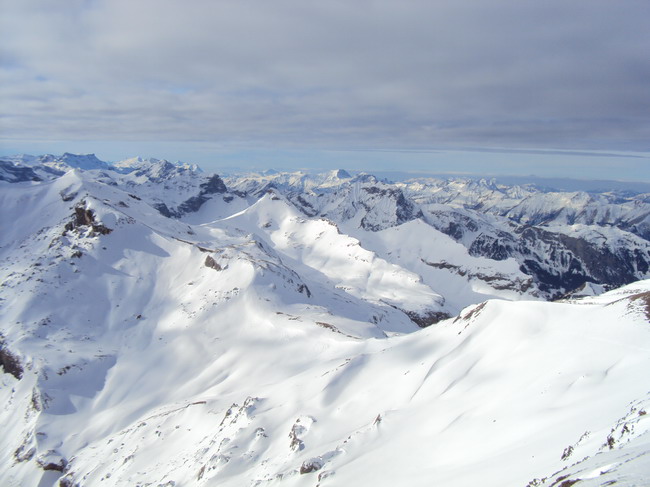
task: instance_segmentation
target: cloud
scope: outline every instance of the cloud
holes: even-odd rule
[[[355,148],[495,147],[624,150],[647,151],[650,138],[650,98],[646,89],[650,73],[650,32],[646,27],[650,6],[645,0],[620,3],[602,0],[568,2],[523,0],[516,2],[497,0],[481,2],[363,0],[322,2],[239,0],[138,0],[57,1],[53,0],[0,0],[2,60],[0,98],[3,108],[0,130],[4,138],[213,141],[252,146]]]

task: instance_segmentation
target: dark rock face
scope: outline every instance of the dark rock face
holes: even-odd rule
[[[396,213],[398,225],[422,216],[421,212],[417,211],[414,204],[409,200],[405,197],[402,191],[398,191],[396,197]]]
[[[200,185],[201,190],[201,194],[221,194],[227,192],[227,188],[222,180],[218,175],[214,174],[215,175],[210,176],[206,182]]]
[[[93,235],[96,233],[104,235],[110,234],[113,230],[96,221],[94,211],[91,209],[84,208],[85,202],[82,201],[79,206],[75,206],[74,220],[65,225],[65,231],[70,231],[84,227],[90,227]]]
[[[306,294],[307,297],[311,297],[312,295],[311,291],[309,289],[306,284],[300,284],[297,289],[299,293]]]
[[[502,232],[496,236],[485,234],[478,235],[468,248],[471,255],[485,257],[496,260],[514,258],[520,262],[520,270],[534,278],[541,290],[557,297],[561,291],[567,292],[576,289],[588,281],[615,287],[635,281],[648,272],[650,264],[650,251],[639,248],[631,248],[621,247],[613,249],[584,239],[550,231],[537,227],[517,227],[513,236]]]
[[[459,212],[450,209],[444,212],[439,211],[430,213],[424,216],[424,220],[435,228],[458,241],[462,239],[468,232],[470,234],[479,231],[479,225],[477,221]]]
[[[163,204],[162,204],[167,210],[167,214],[163,213],[160,208],[158,208],[161,213],[166,216],[179,217],[184,214],[191,213],[198,211],[205,202],[209,200],[211,195],[218,194],[223,194],[227,192],[227,188],[222,180],[218,175],[214,174],[208,178],[208,180],[200,185],[200,191],[198,195],[188,199],[178,206],[177,210],[172,212]]]
[[[213,269],[219,271],[223,270],[222,266],[217,263],[211,256],[207,256],[204,264],[205,266]]]
[[[553,299],[560,297],[563,293],[573,291],[588,281],[612,287],[617,287],[642,278],[650,268],[650,248],[618,246],[614,247],[579,237],[551,231],[543,227],[508,223],[512,231],[503,231],[489,224],[451,210],[427,214],[424,219],[434,227],[467,246],[470,255],[501,261],[512,257],[519,262],[520,270],[531,277],[538,286],[540,290]]]
[[[299,195],[294,199],[292,201],[298,208],[300,210],[305,214],[310,217],[317,216],[318,212],[311,203],[309,203],[303,196]]]
[[[77,226],[88,226],[93,224],[95,219],[94,218],[94,213],[92,210],[81,207],[75,207],[75,220],[74,224]]]
[[[632,282],[637,279],[636,272],[646,268],[650,259],[650,254],[639,249],[618,248],[614,251],[605,246],[601,246],[583,239],[546,231],[538,228],[527,228],[521,234],[521,241],[517,250],[526,258],[521,269],[534,276],[548,291],[561,288],[568,291],[575,289],[589,281],[616,287]],[[547,261],[548,265],[541,265]]]
[[[437,311],[433,311],[420,313],[416,313],[411,311],[406,311],[405,314],[417,325],[421,328],[427,327],[449,318],[452,316],[448,313]]]
[[[4,370],[4,372],[9,374],[13,376],[19,380],[23,378],[24,369],[20,361],[19,357],[10,351],[6,346],[4,342],[0,340],[0,364]]]
[[[200,195],[192,197],[188,199],[178,206],[177,211],[174,212],[174,216],[182,216],[183,214],[192,213],[198,211],[200,208],[209,198],[201,194]]]
[[[159,203],[153,205],[155,209],[159,211],[162,215],[168,218],[173,218],[178,216],[170,210],[165,203]]]
[[[507,235],[500,239],[489,235],[481,234],[471,243],[469,250],[470,255],[487,257],[494,260],[500,261],[509,258],[513,252],[513,245],[508,241],[508,237]]]

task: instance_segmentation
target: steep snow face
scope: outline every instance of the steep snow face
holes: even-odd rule
[[[359,299],[379,304],[385,304],[403,311],[423,327],[449,315],[445,310],[443,298],[423,283],[420,276],[388,262],[362,247],[357,240],[341,233],[334,223],[319,219],[307,219],[285,200],[274,192],[270,192],[245,211],[218,223],[227,225],[234,229],[261,233],[267,242],[286,259],[298,263],[305,273]],[[398,331],[413,331],[407,328]]]
[[[359,238],[362,246],[395,263],[420,275],[425,283],[445,298],[446,308],[450,314],[456,315],[466,306],[492,298],[501,298],[510,300],[529,299],[539,299],[539,293],[531,277],[523,273],[515,259],[496,260],[470,255],[466,247],[419,219],[398,226],[388,228],[378,232],[366,232],[343,225],[344,231]]]

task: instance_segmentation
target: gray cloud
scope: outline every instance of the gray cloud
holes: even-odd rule
[[[580,0],[572,2],[521,0],[460,1],[375,0],[312,2],[297,1],[133,0],[54,1],[50,0],[0,0],[2,60],[0,98],[3,107],[0,130],[5,138],[214,141],[245,145],[346,148],[501,147],[528,148],[650,150],[650,58],[649,2],[643,1]]]

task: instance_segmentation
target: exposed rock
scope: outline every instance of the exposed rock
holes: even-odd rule
[[[4,372],[9,374],[13,376],[19,380],[23,378],[24,369],[20,361],[19,357],[8,349],[2,338],[0,338],[0,364],[4,370]]]
[[[84,227],[91,227],[91,237],[96,233],[106,235],[112,232],[112,230],[101,223],[97,222],[95,218],[95,214],[93,210],[85,207],[85,201],[81,201],[79,205],[75,207],[74,220],[66,224],[65,229],[66,231],[70,231]]]
[[[567,478],[565,477],[559,477],[554,484],[551,485],[551,487],[570,487],[575,484],[579,482],[580,482],[581,479],[570,479],[564,480]]]
[[[319,458],[314,458],[307,460],[303,463],[300,468],[300,474],[305,474],[320,470],[323,466],[323,461]]]
[[[63,471],[67,465],[67,460],[60,455],[56,450],[50,450],[36,458],[36,462],[42,469],[48,471],[48,470],[55,471],[63,472]]]
[[[638,303],[643,306],[646,316],[650,321],[650,292],[645,292],[647,293],[642,293],[636,294],[630,297],[630,301]],[[643,414],[647,414],[644,411]]]
[[[300,425],[294,424],[289,434],[290,442],[290,446],[291,450],[295,451],[299,451],[305,448],[303,441],[298,437],[298,432],[304,430]]]
[[[36,452],[36,448],[32,445],[32,437],[30,436],[16,449],[14,453],[14,457],[18,463],[23,462],[31,460],[34,456]]]
[[[62,190],[59,194],[64,202],[68,202],[74,200],[74,199],[77,195],[77,193],[76,192],[68,193]]]
[[[198,195],[188,199],[179,205],[173,216],[178,217],[184,214],[198,211],[205,202],[209,200],[211,195],[216,194],[222,194],[227,192],[227,189],[222,179],[218,175],[214,174],[208,178],[208,180],[200,185],[200,191]]]
[[[305,294],[308,296],[306,297],[311,297],[311,292],[307,286],[306,284],[300,284],[297,289],[299,293]]]
[[[477,317],[483,310],[487,304],[487,302],[483,302],[472,308],[469,312],[464,315],[460,315],[455,318],[454,323],[458,322],[460,320],[468,321],[473,318]]]
[[[297,206],[299,210],[303,212],[306,215],[310,217],[317,216],[318,212],[311,203],[308,202],[302,195],[298,195],[292,202]]]
[[[386,228],[396,226],[418,218],[422,217],[422,213],[416,208],[412,201],[406,198],[401,190],[390,188],[382,188],[375,186],[362,187],[362,192],[366,195],[358,202],[363,206],[367,213],[361,220],[360,225],[365,230],[376,232]],[[391,200],[395,203],[394,214],[390,213],[383,214],[376,208],[377,201],[384,199]]]
[[[564,449],[564,450],[561,456],[561,460],[567,460],[572,454],[574,449],[571,445]]]
[[[443,320],[447,319],[451,317],[451,315],[447,313],[439,311],[427,311],[418,313],[413,311],[404,311],[407,316],[416,324],[421,328],[424,328],[437,323]]]
[[[216,270],[219,271],[223,270],[222,266],[215,261],[214,258],[208,255],[205,260],[204,264],[205,266]]]
[[[70,473],[59,479],[59,487],[80,487],[82,486],[78,483],[74,482],[72,475],[72,473]]]
[[[490,236],[491,235],[480,234],[472,243],[468,250],[469,250],[470,255],[487,257],[494,260],[501,261],[510,257],[513,252],[513,246],[508,244],[505,239],[501,239]]]
[[[290,444],[290,448],[294,451],[300,451],[304,449],[305,445],[303,441],[300,436],[307,433],[312,423],[316,421],[314,418],[308,416],[297,418],[290,431],[289,436],[291,440]]]
[[[173,218],[178,216],[169,209],[166,204],[162,203],[158,203],[153,205],[153,207],[157,210],[164,216],[168,218]]]
[[[227,192],[227,188],[221,178],[216,174],[214,174],[208,178],[208,180],[200,185],[201,190],[201,194],[219,194]]]
[[[177,212],[173,212],[180,217],[184,214],[198,211],[205,202],[209,200],[209,198],[203,194],[199,194],[198,196],[191,197],[178,206]]]

